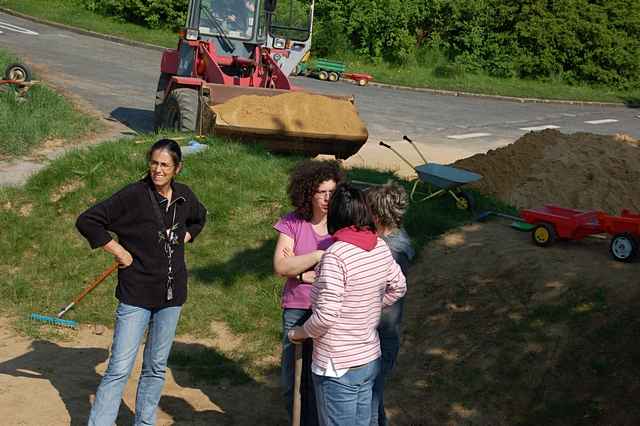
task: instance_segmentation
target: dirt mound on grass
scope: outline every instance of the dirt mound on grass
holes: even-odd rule
[[[625,264],[613,261],[608,255],[608,240],[591,239],[570,243],[560,243],[544,249],[531,244],[529,233],[518,232],[500,223],[467,226],[447,233],[424,249],[408,277],[409,292],[405,304],[404,339],[394,376],[384,395],[395,425],[512,425],[516,424],[547,425],[587,424],[592,425],[630,425],[639,423],[640,407],[635,403],[640,395],[640,319],[638,315],[640,262]]]
[[[457,161],[456,166],[483,174],[483,179],[473,185],[480,191],[494,196],[519,208],[539,207],[545,204],[555,204],[565,207],[589,210],[596,209],[618,214],[623,207],[640,212],[640,143],[625,135],[604,136],[587,133],[564,134],[556,130],[527,133],[511,145]]]
[[[354,137],[367,135],[366,127],[360,118],[354,105],[349,101],[301,92],[292,92],[275,96],[263,96],[249,95],[236,97],[222,104],[214,106],[213,110],[217,114],[216,123],[237,127],[270,130],[282,130],[288,132],[343,135]]]

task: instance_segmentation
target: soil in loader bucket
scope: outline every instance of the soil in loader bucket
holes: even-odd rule
[[[366,141],[368,137],[366,126],[359,117],[356,107],[350,99],[345,97],[334,97],[302,92],[283,91],[277,94],[270,91],[257,94],[245,94],[228,98],[217,105],[214,89],[213,104],[209,106],[215,117],[214,134],[224,135],[262,141],[266,142],[267,148],[276,152],[295,152],[309,155],[332,154],[339,158],[346,158],[355,154]]]

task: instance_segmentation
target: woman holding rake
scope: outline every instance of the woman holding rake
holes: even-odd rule
[[[343,173],[338,163],[334,161],[324,161],[309,160],[300,162],[291,174],[288,189],[288,194],[294,210],[281,218],[274,226],[279,233],[273,260],[275,273],[287,278],[283,291],[281,304],[283,309],[283,347],[281,363],[281,377],[287,410],[291,417],[293,409],[294,368],[295,348],[286,335],[290,329],[303,323],[311,314],[311,289],[315,278],[314,267],[319,261],[325,249],[333,243],[333,239],[327,230],[327,213],[330,199],[337,185],[343,178]],[[308,426],[318,425],[315,398],[311,375],[311,364],[312,342],[308,339],[303,346],[303,356],[301,394],[301,425]]]
[[[156,418],[156,409],[162,392],[166,367],[181,309],[187,298],[187,276],[184,258],[184,244],[194,240],[205,224],[206,210],[192,191],[187,186],[174,181],[182,166],[180,147],[174,140],[164,139],[153,144],[148,154],[148,172],[145,178],[127,186],[81,214],[76,223],[77,228],[93,248],[101,247],[114,256],[120,265],[116,295],[119,301],[117,308],[114,335],[108,367],[98,388],[88,423],[93,426],[113,425],[117,417],[124,389],[132,369],[141,342],[148,327],[141,375],[138,385],[135,412],[135,425],[154,425]],[[110,232],[118,237],[116,242]]]
[[[385,242],[378,235],[363,192],[345,183],[337,186],[328,210],[328,231],[336,240],[325,252],[316,270],[317,274],[311,295],[312,313],[302,326],[298,326],[289,331],[289,339],[295,342],[309,338],[314,340],[312,369],[320,426],[369,426],[372,415],[372,387],[381,367],[381,348],[377,330],[382,308],[391,305],[406,293],[405,278]]]

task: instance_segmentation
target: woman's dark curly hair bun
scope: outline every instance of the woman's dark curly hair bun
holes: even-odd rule
[[[332,160],[328,161],[312,160],[304,160],[297,164],[291,173],[287,190],[292,205],[296,212],[302,219],[307,221],[311,220],[313,214],[312,199],[320,184],[325,181],[332,180],[337,184],[344,180],[344,173],[339,162]]]

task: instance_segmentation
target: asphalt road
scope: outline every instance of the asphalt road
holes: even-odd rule
[[[369,142],[353,161],[369,165],[397,167],[399,163],[393,154],[377,146],[379,139],[390,142],[399,141],[404,133],[411,136],[432,161],[447,162],[511,143],[531,129],[553,127],[567,133],[582,131],[604,134],[623,132],[640,139],[640,110],[622,107],[527,103],[472,97],[435,95],[429,93],[367,86],[361,87],[345,82],[330,83],[306,78],[294,78],[294,84],[316,91],[341,94],[353,94],[361,116],[368,126],[370,137]],[[159,51],[125,45],[48,26],[0,13],[0,46],[18,55],[35,66],[41,76],[85,100],[104,115],[114,117],[135,131],[151,131],[153,102],[161,55]],[[400,145],[400,151],[415,160],[417,156],[405,145]]]

